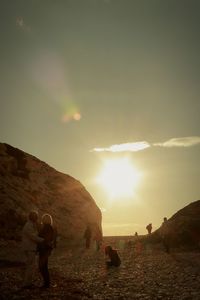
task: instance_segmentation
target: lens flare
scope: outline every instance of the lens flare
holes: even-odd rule
[[[61,119],[63,123],[65,123],[73,121],[80,121],[81,117],[82,117],[79,109],[77,105],[74,104],[72,100],[68,99],[65,101],[67,101],[65,106],[64,113],[62,116],[62,119]]]
[[[80,113],[76,113],[73,115],[73,119],[76,121],[79,121],[81,118],[81,114]]]
[[[65,65],[62,59],[55,53],[50,52],[44,49],[39,52],[33,60],[30,66],[31,75],[36,85],[45,93],[47,98],[55,103],[60,109],[61,114],[60,118],[63,123],[74,121],[80,121],[81,117],[80,110],[73,97],[69,87],[69,81],[67,71],[64,65]],[[18,21],[19,26],[23,26],[23,19],[18,17]]]

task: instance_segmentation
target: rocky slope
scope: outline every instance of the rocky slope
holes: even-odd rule
[[[6,144],[0,143],[0,237],[1,243],[6,240],[20,240],[22,227],[26,221],[27,213],[32,209],[38,210],[39,214],[48,213],[52,215],[60,236],[67,241],[72,241],[79,240],[82,236],[87,224],[91,225],[93,229],[97,226],[101,229],[101,213],[94,200],[81,183],[72,177],[68,175],[59,172],[37,158],[11,146]]]
[[[180,247],[192,249],[196,249],[200,248],[200,200],[191,203],[180,210],[176,213],[170,218],[168,220],[169,238],[170,246],[174,248],[180,248]],[[161,234],[162,226],[154,232],[149,236],[144,237],[145,242],[151,242],[155,243],[160,242],[160,238]]]

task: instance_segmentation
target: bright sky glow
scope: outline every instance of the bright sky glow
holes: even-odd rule
[[[111,199],[120,199],[120,197],[129,197],[133,196],[138,183],[140,178],[140,176],[139,172],[138,172],[127,158],[124,158],[120,159],[115,159],[106,161],[100,174],[98,178],[97,177],[97,182],[106,190],[108,194]]]
[[[200,86],[199,82],[200,46],[199,30],[200,26],[200,1],[181,1],[85,0],[68,0],[64,1],[1,1],[2,15],[0,21],[1,40],[0,71],[1,84],[0,95],[1,102],[0,119],[0,140],[31,154],[58,170],[75,178],[81,182],[101,209],[104,235],[120,235],[133,234],[136,230],[140,234],[146,234],[146,224],[153,222],[154,229],[161,224],[164,216],[169,218],[179,209],[200,198],[200,150],[200,127],[199,123],[200,109]],[[107,159],[116,159],[126,157],[128,162],[124,165]],[[98,185],[95,181],[99,174]]]

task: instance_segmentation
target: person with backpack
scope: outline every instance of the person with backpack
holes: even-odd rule
[[[146,228],[148,232],[148,234],[151,234],[152,230],[152,223],[151,223],[147,225]]]

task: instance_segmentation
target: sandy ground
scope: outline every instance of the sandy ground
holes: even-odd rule
[[[115,245],[118,249],[122,262],[120,268],[112,268],[108,270],[105,267],[105,259],[103,250],[97,252],[93,249],[86,251],[82,248],[71,251],[68,249],[58,248],[54,250],[50,258],[49,266],[53,287],[43,291],[40,287],[42,283],[40,276],[36,271],[34,284],[37,286],[30,290],[24,290],[21,288],[22,284],[23,264],[19,263],[0,263],[0,299],[4,300],[15,299],[71,299],[155,299],[200,300],[200,253],[184,252],[175,252],[173,251],[169,254],[165,253],[162,248],[156,249],[149,246],[144,249],[140,248],[126,247],[122,239],[108,238],[104,238],[104,245],[111,244]]]

